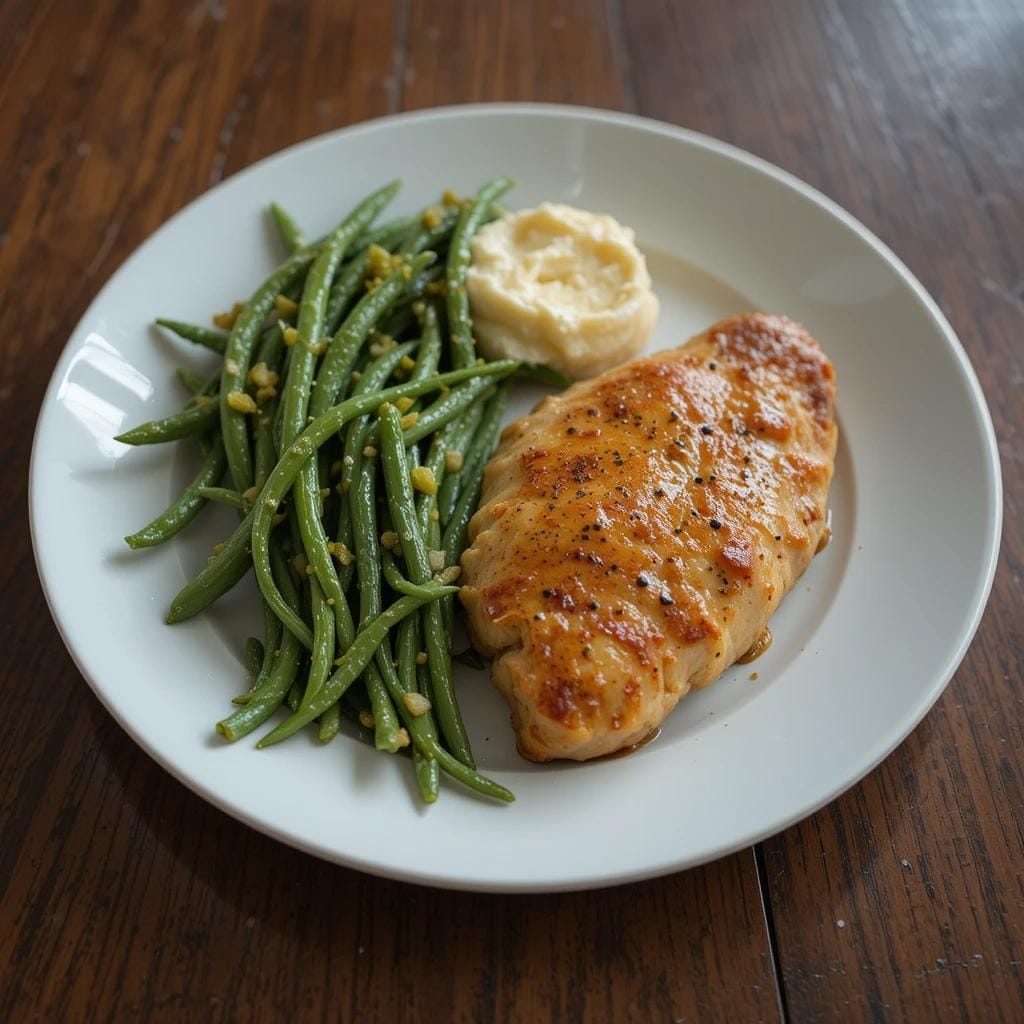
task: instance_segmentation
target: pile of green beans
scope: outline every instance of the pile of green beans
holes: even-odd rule
[[[442,773],[483,795],[510,802],[513,794],[477,771],[452,682],[453,600],[468,520],[478,502],[483,469],[495,446],[508,379],[522,367],[512,360],[487,362],[477,357],[465,287],[472,235],[500,210],[495,204],[512,183],[496,178],[466,200],[449,195],[417,216],[374,223],[399,189],[393,182],[367,197],[333,231],[310,244],[292,216],[275,203],[270,210],[286,256],[248,300],[213,318],[217,329],[161,317],[156,325],[212,353],[220,361],[208,377],[183,368],[176,375],[190,395],[180,413],[134,427],[117,438],[135,446],[187,439],[199,446],[200,466],[182,494],[155,520],[124,539],[133,549],[160,545],[186,527],[210,501],[236,510],[239,525],[170,603],[169,624],[192,617],[226,594],[253,568],[262,604],[262,638],[248,637],[244,646],[249,685],[215,730],[229,742],[248,735],[281,711],[288,712],[256,744],[265,748],[311,725],[324,743],[334,738],[348,719],[348,733],[386,752],[411,754],[417,788],[426,803],[437,799]]]

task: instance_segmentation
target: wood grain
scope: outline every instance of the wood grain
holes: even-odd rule
[[[1024,793],[1022,787],[1024,485],[1021,470],[1024,298],[1024,23],[1017,0],[636,0],[357,4],[326,1],[15,3],[0,5],[0,401],[0,452],[8,485],[0,492],[1,682],[9,698],[0,725],[0,1018],[7,1020],[396,1020],[776,1020],[781,1004],[792,1020],[1018,1020],[1024,1000]],[[321,863],[251,832],[195,798],[140,752],[92,697],[59,642],[35,579],[25,515],[28,456],[35,412],[63,341],[104,279],[149,233],[194,196],[257,158],[324,130],[403,108],[488,99],[543,99],[635,110],[730,140],[784,166],[838,200],[892,246],[937,298],[968,348],[991,405],[1004,461],[1006,528],[992,602],[971,651],[935,711],[884,765],[828,809],[750,852],[671,878],[599,893],[533,899],[452,894],[386,882]],[[763,921],[757,863],[771,927]]]
[[[590,0],[479,3],[474,0],[451,0],[443,4],[411,4],[402,80],[403,110],[456,103],[510,100],[574,103],[614,109],[629,109],[631,83],[624,75],[615,30],[614,6]]]
[[[901,0],[897,3],[807,2],[785,4],[735,3],[729,24],[715,15],[715,3],[626,5],[626,47],[645,58],[634,61],[639,108],[645,113],[713,133],[785,166],[838,200],[894,248],[942,305],[968,350],[990,402],[1003,460],[1006,526],[992,599],[974,645],[943,698],[906,743],[866,781],[821,813],[764,845],[763,861],[786,1008],[793,1020],[1019,1020],[1024,1006],[1024,801],[1020,752],[1024,747],[1024,617],[1021,613],[1022,517],[1021,437],[1024,375],[1024,134],[1019,113],[1024,96],[1021,8],[1011,0]]]
[[[14,700],[0,722],[0,963],[0,1019],[161,1021],[306,1019],[499,1021],[778,1020],[775,978],[752,851],[680,876],[602,893],[522,898],[452,894],[386,882],[319,862],[244,828],[189,793],[136,748],[91,695],[60,644],[34,576],[25,518],[28,453],[34,416],[54,362],[70,330],[106,277],[150,232],[195,195],[255,159],[321,131],[408,106],[481,98],[538,98],[628,106],[629,86],[619,74],[611,12],[601,3],[414,4],[169,2],[129,5],[102,0],[90,5],[9,3],[0,8],[0,267],[7,288],[0,309],[0,400],[6,426],[0,444],[9,484],[0,494],[5,604],[0,679]]]
[[[670,879],[605,892],[524,898],[449,893],[383,881],[316,861],[237,824],[182,788],[130,743],[90,695],[78,687],[71,727],[36,793],[31,823],[20,845],[34,856],[19,858],[5,892],[5,907],[17,908],[0,950],[9,969],[1,1010],[5,1020],[26,1019],[33,1010],[48,1020],[277,1020],[430,1021],[641,1020],[727,1020],[726,1008],[747,1020],[774,1020],[774,986],[749,852]]]

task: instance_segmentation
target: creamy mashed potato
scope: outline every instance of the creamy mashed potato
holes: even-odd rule
[[[559,204],[545,203],[535,209],[513,212],[482,228],[472,241],[472,257],[467,284],[477,342],[487,358],[514,358],[548,365],[578,379],[593,376],[636,355],[646,345],[659,311],[643,256],[634,243],[634,232],[610,217]]]

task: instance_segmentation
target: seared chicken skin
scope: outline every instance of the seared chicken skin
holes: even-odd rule
[[[629,747],[650,733],[689,690],[709,684],[757,641],[771,614],[807,567],[826,531],[827,498],[837,441],[833,368],[817,344],[800,326],[785,318],[751,313],[722,321],[678,349],[639,359],[542,401],[532,413],[509,426],[485,473],[482,503],[470,525],[470,546],[462,557],[465,605],[473,644],[493,658],[492,678],[510,705],[520,753],[531,760],[588,759]]]

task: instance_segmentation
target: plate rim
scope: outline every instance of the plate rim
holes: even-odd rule
[[[394,880],[453,890],[505,893],[533,893],[590,890],[637,882],[687,869],[722,858],[779,833],[820,810],[865,778],[915,730],[946,688],[972,644],[988,602],[998,563],[1003,523],[1003,489],[999,449],[991,415],[980,382],[961,341],[937,303],[892,249],[836,201],[790,172],[751,152],[701,132],[636,114],[568,104],[499,102],[455,104],[396,113],[352,124],[302,140],[253,162],[185,203],[138,244],[109,275],[74,325],[57,359],[41,402],[33,432],[27,490],[30,533],[35,567],[53,622],[76,668],[109,714],[144,752],[182,784],[221,811],[268,836],[330,862]],[[367,134],[403,123],[483,115],[564,118],[645,131],[698,147],[755,170],[794,191],[850,230],[894,271],[936,327],[954,358],[967,392],[987,457],[986,560],[959,641],[909,714],[879,740],[862,766],[825,794],[764,827],[696,855],[671,858],[646,867],[553,881],[462,879],[428,870],[379,864],[371,858],[340,851],[278,829],[215,792],[201,779],[162,756],[120,712],[100,681],[92,679],[56,611],[51,585],[42,569],[39,544],[41,511],[36,500],[40,433],[71,352],[71,342],[129,263],[142,255],[190,209],[257,170],[306,150],[330,145],[339,138]]]

